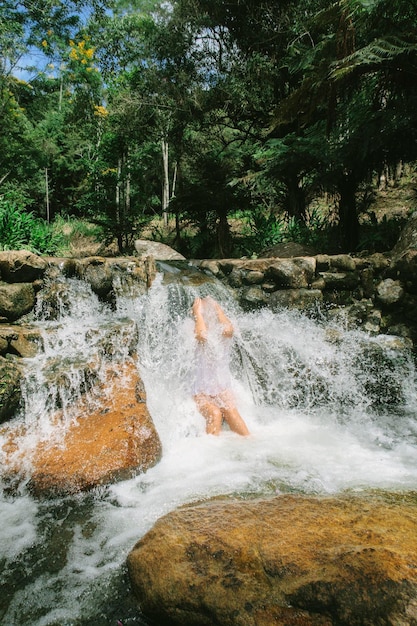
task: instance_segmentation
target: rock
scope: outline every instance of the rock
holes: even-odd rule
[[[320,277],[324,279],[325,289],[330,290],[350,290],[354,289],[358,286],[359,282],[359,275],[355,272],[321,272]]]
[[[306,288],[311,284],[315,275],[316,263],[314,258],[303,257],[291,259],[277,260],[271,264],[266,274],[266,278],[273,280],[278,287],[295,289]]]
[[[396,271],[398,276],[402,281],[406,282],[413,293],[417,293],[417,212],[414,212],[409,219],[404,228],[397,242],[392,251],[392,268]]]
[[[399,281],[395,281],[389,278],[382,281],[377,285],[376,290],[376,296],[379,301],[383,304],[389,306],[397,303],[401,301],[404,295],[404,290],[402,286]]]
[[[348,272],[356,270],[356,266],[355,261],[352,257],[346,254],[340,254],[338,255],[334,255],[329,257],[330,263],[330,268]]]
[[[0,335],[0,355],[5,355],[8,351],[9,346],[9,342],[4,337]]]
[[[305,245],[293,242],[289,242],[287,243],[281,243],[270,247],[264,250],[260,253],[259,257],[264,258],[271,258],[275,257],[280,258],[288,258],[295,257],[314,256],[317,252],[310,246]]]
[[[89,257],[78,262],[77,270],[79,274],[79,278],[81,278],[90,284],[92,290],[100,299],[106,299],[112,290],[113,284],[113,276],[107,261],[104,257]]]
[[[323,297],[322,291],[315,289],[285,289],[276,291],[270,294],[269,299],[269,305],[273,310],[285,308],[307,309],[322,301]]]
[[[48,264],[48,268],[45,274],[46,278],[56,278],[62,275],[69,278],[74,277],[77,273],[77,268],[78,264],[77,260],[73,258],[63,257],[44,257]]]
[[[158,260],[185,260],[185,257],[168,245],[153,241],[145,240],[135,240],[134,246],[139,258],[143,259],[146,257],[151,256]]]
[[[93,292],[101,298],[104,299],[108,296],[112,289],[113,285],[113,278],[111,270],[106,263],[95,264],[90,264],[87,266],[83,275],[83,279],[90,284]]]
[[[390,260],[382,253],[375,253],[367,257],[367,261],[370,267],[377,271],[381,271],[387,269],[390,265]]]
[[[93,257],[88,257],[77,261],[77,276],[90,284],[93,291],[101,300],[112,300],[115,294],[120,295],[129,295],[143,293],[150,287],[157,273],[154,257],[147,257],[142,260],[135,257],[119,257],[115,258]]]
[[[14,283],[27,283],[43,277],[48,265],[46,260],[26,250],[20,250],[18,251],[6,251],[0,252],[0,273],[4,281]]]
[[[251,308],[260,306],[265,305],[268,301],[267,297],[264,290],[260,286],[243,287],[239,292],[239,301],[241,305],[246,309],[248,304]]]
[[[194,262],[195,266],[200,267],[203,271],[207,271],[216,276],[219,274],[220,270],[218,261],[209,259],[210,260],[203,260],[200,262]]]
[[[136,545],[128,556],[128,568],[133,590],[143,613],[159,623],[200,626],[270,626],[275,623],[284,626],[362,626],[366,624],[415,624],[417,619],[417,502],[415,496],[381,496],[325,498],[286,495],[267,500],[241,501],[215,501],[184,507],[161,518]]]
[[[42,336],[39,329],[26,326],[0,324],[0,354],[5,354],[8,352],[24,358],[32,358],[37,354],[42,346]]]
[[[397,272],[398,277],[404,282],[412,293],[417,293],[417,250],[408,250],[403,253],[401,257],[397,259],[393,265],[393,269]]]
[[[328,271],[330,268],[330,256],[322,254],[316,256],[316,267],[317,271],[321,272],[324,271]]]
[[[244,282],[248,285],[257,285],[263,283],[265,276],[263,272],[255,270],[251,271],[248,271],[244,279]]]
[[[0,282],[0,316],[4,316],[9,321],[14,321],[32,310],[35,304],[35,292],[32,283],[19,283],[11,284],[3,282]]]
[[[20,378],[21,380],[21,369],[12,361],[0,356],[0,422],[2,422],[12,418],[19,405],[21,397]]]
[[[408,220],[400,235],[398,241],[390,253],[395,264],[406,252],[412,250],[417,251],[417,212],[414,212]]]
[[[145,471],[159,460],[161,453],[161,444],[145,402],[145,392],[133,361],[118,365],[108,365],[106,381],[96,390],[95,399],[90,404],[86,396],[70,410],[73,418],[67,428],[62,413],[54,416],[55,435],[49,435],[52,441],[39,440],[32,452],[31,457],[32,467],[29,485],[36,495],[65,494],[88,490],[96,486],[131,477],[137,473]],[[9,460],[5,467],[6,477],[12,480],[18,475],[24,475],[28,460],[19,454],[19,449],[25,449],[19,442],[26,434],[20,430],[10,429],[7,433],[4,448]],[[33,429],[29,437],[34,438]]]

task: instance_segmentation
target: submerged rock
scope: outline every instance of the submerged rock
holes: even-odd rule
[[[415,624],[417,619],[417,498],[412,496],[407,500],[399,495],[390,497],[305,497],[287,495],[268,500],[242,501],[214,501],[182,508],[163,517],[136,545],[128,557],[128,568],[135,595],[143,612],[161,623],[198,626],[218,624],[225,626],[311,626],[315,625],[360,626],[367,624]]]
[[[107,366],[106,379],[90,398],[84,397],[68,411],[72,419],[68,422],[68,415],[57,414],[52,421],[54,425],[54,432],[49,433],[48,440],[39,439],[35,447],[29,450],[24,426],[13,426],[5,433],[6,442],[3,447],[8,459],[4,469],[9,480],[30,473],[30,486],[35,495],[48,495],[60,493],[73,493],[90,489],[96,486],[131,477],[137,473],[145,471],[159,460],[161,453],[161,443],[147,408],[145,392],[133,361],[123,364],[112,364]],[[31,439],[37,436],[33,429],[28,433]]]

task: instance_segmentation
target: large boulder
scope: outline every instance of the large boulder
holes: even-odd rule
[[[417,502],[415,496],[333,497],[307,497],[286,495],[267,500],[241,501],[215,501],[184,507],[161,518],[136,545],[128,556],[128,568],[134,592],[144,614],[160,623],[200,626],[270,626],[275,623],[284,626],[359,626],[375,624],[417,624]]]
[[[13,283],[20,282],[27,283],[42,278],[48,266],[47,260],[26,250],[19,250],[17,251],[6,251],[0,252],[0,274],[3,280]]]
[[[7,321],[15,321],[33,309],[36,301],[35,292],[32,283],[19,283],[11,284],[4,282],[0,282],[0,317],[4,317]]]
[[[159,242],[147,240],[136,240],[134,244],[137,255],[142,259],[151,256],[158,260],[185,260],[184,256],[169,246]]]
[[[2,432],[6,441],[3,448],[8,460],[4,468],[5,478],[12,482],[22,476],[30,479],[30,486],[35,495],[65,494],[88,490],[96,486],[128,478],[137,473],[145,471],[159,460],[161,453],[161,444],[146,405],[146,396],[134,362],[130,361],[123,364],[108,364],[105,382],[94,390],[92,402],[84,396],[75,406],[68,410],[66,416],[59,414],[52,419],[54,430],[45,441],[40,438],[34,448],[30,449],[30,441],[37,437],[32,428],[27,438],[23,426],[14,426]],[[25,450],[24,457],[19,450]],[[68,425],[69,415],[73,416]]]
[[[112,301],[116,295],[138,295],[144,293],[151,285],[157,273],[154,257],[146,257],[139,259],[136,257],[118,257],[114,258],[94,257],[88,257],[86,258],[77,260],[75,271],[76,276],[90,284],[93,292],[97,294],[100,299],[105,300]]]

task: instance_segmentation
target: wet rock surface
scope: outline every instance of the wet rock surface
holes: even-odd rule
[[[0,356],[0,423],[11,418],[16,410],[18,408],[21,396],[20,382],[21,376],[21,369],[17,364],[10,360]],[[2,341],[0,336],[0,346]]]
[[[35,304],[35,292],[32,283],[15,283],[11,284],[3,282],[0,282],[0,318],[4,318],[5,321],[15,321],[32,310]]]
[[[0,354],[3,355],[10,353],[20,357],[29,358],[34,357],[42,346],[43,342],[41,333],[38,328],[22,325],[14,325],[0,324]]]
[[[20,478],[29,479],[31,490],[37,495],[50,495],[74,493],[87,490],[100,485],[128,478],[140,472],[145,471],[159,460],[161,453],[161,444],[146,405],[146,395],[134,362],[107,366],[106,379],[95,391],[94,397],[83,397],[70,410],[70,423],[67,415],[57,414],[53,421],[55,429],[46,439],[41,436],[33,449],[28,440],[29,435],[32,441],[39,434],[21,425],[11,425],[1,434],[6,435],[6,442],[3,447],[8,459],[3,469],[6,479],[12,482]]]
[[[163,517],[135,546],[127,559],[133,589],[142,611],[160,622],[180,625],[267,626],[277,623],[283,626],[349,626],[407,624],[417,624],[417,498],[415,494],[403,495],[373,495],[358,497],[311,497],[284,495],[269,499],[249,501],[215,501],[181,508]]]

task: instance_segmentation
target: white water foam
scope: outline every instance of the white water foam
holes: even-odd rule
[[[115,312],[109,312],[82,284],[81,305],[75,297],[78,287],[74,282],[74,310],[66,310],[57,322],[48,322],[50,333],[44,359],[60,356],[75,364],[78,358],[101,358],[100,330],[112,321],[131,319],[137,324],[140,369],[147,391],[148,407],[163,444],[162,461],[145,473],[80,498],[40,504],[27,495],[1,501],[0,553],[9,568],[20,553],[26,578],[3,613],[2,622],[11,626],[60,626],[80,624],[116,624],[115,614],[105,611],[130,549],[158,518],[182,504],[231,493],[241,498],[290,492],[333,494],[347,490],[358,492],[371,489],[408,490],[417,489],[417,463],[416,377],[413,360],[406,351],[394,350],[388,340],[338,328],[293,312],[242,312],[227,291],[210,281],[199,287],[172,283],[165,285],[161,275],[147,295],[136,298],[119,296]],[[190,395],[195,340],[190,311],[195,294],[209,294],[221,300],[237,331],[232,364],[233,384],[239,408],[252,434],[245,439],[225,429],[219,437],[205,435],[205,424]],[[42,543],[59,555],[47,560],[44,570],[36,568],[30,558],[30,547],[42,555]],[[46,419],[47,409],[37,407],[37,419]],[[13,548],[8,545],[10,535],[13,539]],[[42,404],[41,391],[36,403]]]

